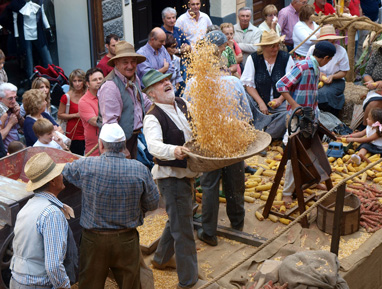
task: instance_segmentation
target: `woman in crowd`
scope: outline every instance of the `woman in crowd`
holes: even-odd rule
[[[363,103],[364,116],[363,123],[365,125],[367,125],[367,118],[372,108],[382,108],[382,40],[374,42],[372,47],[373,49],[371,56],[367,64],[363,77],[364,81],[364,85],[370,90],[367,95]]]
[[[265,19],[259,26],[259,30],[270,32],[268,31],[273,30],[278,34],[276,35],[281,36],[281,28],[279,24],[278,25],[278,20],[277,15],[278,17],[278,11],[275,5],[271,4],[265,7],[262,12],[263,18]]]
[[[267,131],[274,138],[282,137],[285,131],[285,125],[286,103],[281,95],[276,90],[275,85],[279,79],[283,77],[290,69],[294,64],[294,62],[287,52],[280,50],[280,43],[284,40],[285,36],[279,37],[275,31],[271,30],[270,32],[264,31],[262,35],[261,42],[257,44],[260,48],[248,58],[242,75],[241,80],[246,89],[254,118],[254,123],[257,129],[262,129],[267,125],[271,131]],[[282,125],[274,122],[280,116],[280,121],[284,122]],[[272,118],[265,117],[272,112]],[[271,122],[276,125],[270,125]],[[258,114],[259,110],[262,114]],[[263,127],[258,127],[260,125]]]
[[[68,92],[61,97],[60,103],[58,111],[58,119],[61,119],[67,121],[66,136],[71,139],[71,144],[70,148],[71,152],[81,155],[84,155],[85,145],[84,130],[83,125],[80,119],[78,108],[78,103],[80,99],[86,92],[85,73],[82,69],[75,69],[69,76],[69,84],[70,88]],[[67,114],[66,110],[66,106],[69,106],[69,110]]]
[[[343,108],[345,100],[344,92],[345,88],[345,77],[350,68],[349,61],[346,49],[336,43],[337,40],[346,37],[336,35],[334,27],[332,25],[328,25],[321,28],[320,35],[316,41],[323,41],[325,40],[331,42],[336,48],[336,52],[332,59],[325,65],[320,68],[320,80],[323,85],[318,91],[318,97],[319,109],[323,111],[329,112],[338,117],[339,112]],[[315,46],[314,44],[309,50],[307,54],[307,57],[313,53]]]
[[[240,66],[243,60],[243,57],[242,52],[239,46],[235,41],[233,38],[234,36],[234,27],[232,23],[221,23],[220,28],[223,33],[227,38],[227,45],[235,52],[235,56],[237,65],[237,72],[240,77],[242,72]]]
[[[26,115],[24,123],[23,128],[26,144],[28,146],[32,146],[38,140],[34,133],[32,128],[37,119],[45,118],[49,120],[53,125],[55,129],[60,132],[64,132],[49,114],[45,112],[47,103],[46,100],[46,94],[42,90],[38,89],[30,89],[23,94],[23,105],[26,112]]]
[[[42,77],[38,77],[34,79],[31,86],[32,89],[40,89],[45,93],[46,97],[45,99],[47,103],[46,107],[45,112],[51,115],[51,104],[50,87],[50,83],[46,78]],[[20,109],[20,113],[24,118],[26,114],[26,113],[23,105],[21,105]]]
[[[299,22],[297,22],[293,29],[293,36],[294,48],[295,48],[318,28],[317,24],[311,20],[311,16],[314,14],[315,10],[314,6],[310,5],[305,5],[300,9],[299,16]],[[313,35],[303,44],[295,50],[293,58],[296,62],[305,58],[310,47],[314,44],[314,40],[316,40],[319,35],[319,31]]]

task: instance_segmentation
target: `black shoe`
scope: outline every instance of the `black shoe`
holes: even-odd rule
[[[200,228],[197,232],[197,237],[202,241],[210,245],[211,246],[217,246],[218,244],[217,237],[215,236],[209,236],[205,234],[202,228]]]
[[[246,167],[245,168],[245,173],[248,173],[252,175],[258,170],[256,169],[255,169],[249,166],[248,166]]]
[[[244,223],[243,221],[240,225],[235,226],[231,225],[232,228],[239,231],[243,231]]]

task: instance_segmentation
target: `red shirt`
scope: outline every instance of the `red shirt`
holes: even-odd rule
[[[73,118],[68,120],[67,125],[66,132],[67,132],[66,136],[72,140],[83,140],[85,139],[84,134],[84,128],[82,122],[79,118]],[[70,100],[69,114],[73,114],[78,113],[78,104],[73,102]],[[65,107],[67,102],[67,97],[65,93],[61,98],[60,102],[64,104]]]
[[[351,16],[352,15],[360,16],[360,0],[351,0],[351,1],[348,8],[349,8],[350,12]]]
[[[335,13],[335,10],[331,4],[327,3],[325,5],[323,10],[322,10],[317,6],[315,2],[314,1],[315,11],[317,14],[322,11],[323,14],[326,15],[332,14]]]
[[[114,67],[109,66],[107,63],[111,58],[109,58],[106,54],[100,61],[97,65],[98,69],[99,67],[103,72],[105,78],[111,71],[112,71]]]
[[[81,98],[78,104],[79,111],[81,120],[84,127],[85,145],[85,155],[98,143],[99,128],[92,125],[89,122],[90,119],[95,116],[98,116],[98,98],[95,96],[88,90]],[[89,156],[99,156],[99,150],[97,149]]]

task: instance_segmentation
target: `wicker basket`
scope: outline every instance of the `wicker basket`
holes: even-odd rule
[[[191,152],[187,153],[188,157],[187,161],[189,169],[195,172],[206,172],[211,171],[225,167],[241,161],[251,157],[267,148],[271,142],[272,138],[269,134],[261,131],[257,131],[256,134],[256,140],[251,144],[249,146],[246,153],[237,157],[229,158],[216,158],[204,156],[194,153],[198,150],[196,146],[194,141],[187,142],[185,145]]]

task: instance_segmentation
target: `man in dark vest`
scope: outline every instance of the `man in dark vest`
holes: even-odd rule
[[[143,76],[142,81],[145,87],[144,91],[155,103],[145,116],[143,130],[147,143],[149,152],[154,156],[156,164],[152,170],[153,177],[157,180],[159,190],[166,203],[166,209],[169,219],[162,234],[159,244],[152,261],[153,268],[162,269],[169,267],[176,268],[179,281],[178,288],[197,288],[204,284],[204,280],[198,280],[197,255],[193,231],[192,197],[193,179],[198,174],[187,168],[186,152],[187,148],[182,145],[192,137],[192,131],[189,125],[187,111],[188,103],[181,98],[175,96],[171,81],[171,74],[163,74],[156,70],[150,70]],[[175,261],[173,257],[175,253]]]
[[[143,119],[145,114],[152,104],[145,94],[140,90],[141,84],[139,79],[136,75],[136,65],[143,62],[147,59],[141,55],[136,53],[132,45],[125,41],[119,41],[115,46],[116,55],[108,61],[108,65],[115,68],[105,78],[104,82],[98,92],[99,106],[99,113],[102,119],[102,124],[109,123],[118,123],[122,128],[125,133],[126,139],[126,146],[130,153],[132,159],[136,159],[137,153],[137,143],[138,135],[141,131],[143,124]]]

